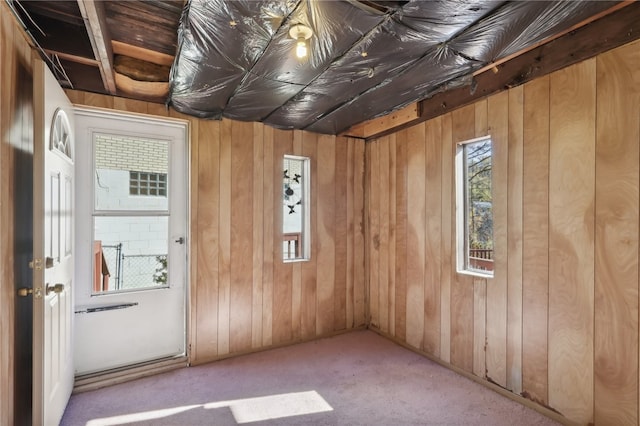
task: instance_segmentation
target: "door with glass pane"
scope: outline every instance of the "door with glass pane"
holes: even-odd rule
[[[78,220],[81,224],[77,234],[80,267],[76,269],[83,284],[77,295],[75,308],[76,358],[76,374],[86,374],[184,354],[185,350],[186,214],[187,205],[186,126],[181,122],[160,120],[139,116],[128,116],[91,110],[77,109],[78,155],[85,159],[78,171]]]

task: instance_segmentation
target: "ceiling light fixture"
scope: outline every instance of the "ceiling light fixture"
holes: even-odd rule
[[[313,33],[311,29],[303,24],[297,24],[290,27],[289,33],[290,37],[297,41],[296,46],[296,56],[301,59],[306,57],[308,53],[308,44],[307,40],[310,39]]]

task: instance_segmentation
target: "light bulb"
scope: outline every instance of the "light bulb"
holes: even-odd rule
[[[306,41],[304,37],[305,36],[299,36],[297,40],[296,54],[298,58],[305,58],[307,55],[307,48]]]

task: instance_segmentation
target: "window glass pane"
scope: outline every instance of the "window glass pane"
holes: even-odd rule
[[[456,201],[457,263],[458,272],[465,271],[489,276],[493,276],[494,266],[492,176],[492,141],[488,137],[475,141],[459,144],[456,157]]]
[[[138,290],[148,288],[154,288],[167,285],[168,221],[168,216],[130,216],[106,217],[96,216],[94,220],[94,276],[93,293]]]
[[[164,211],[168,209],[167,186],[167,179],[169,159],[169,141],[128,137],[116,135],[94,134],[95,190],[95,206],[96,211],[122,210],[160,210]]]
[[[492,202],[492,147],[491,140],[487,139],[479,142],[466,144],[464,148],[465,158],[466,207],[465,211],[466,221],[466,266],[469,271],[493,272],[493,225]]]
[[[308,225],[309,221],[308,202],[307,198],[309,185],[309,159],[303,157],[285,156],[283,164],[283,183],[282,192],[283,208],[282,212],[283,218],[283,240],[282,244],[283,250],[283,260],[309,259]]]

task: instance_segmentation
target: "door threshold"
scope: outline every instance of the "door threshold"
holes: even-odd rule
[[[104,371],[76,376],[73,390],[73,394],[89,391],[145,377],[181,368],[188,367],[188,357],[183,355],[173,357],[160,359],[132,365]]]

